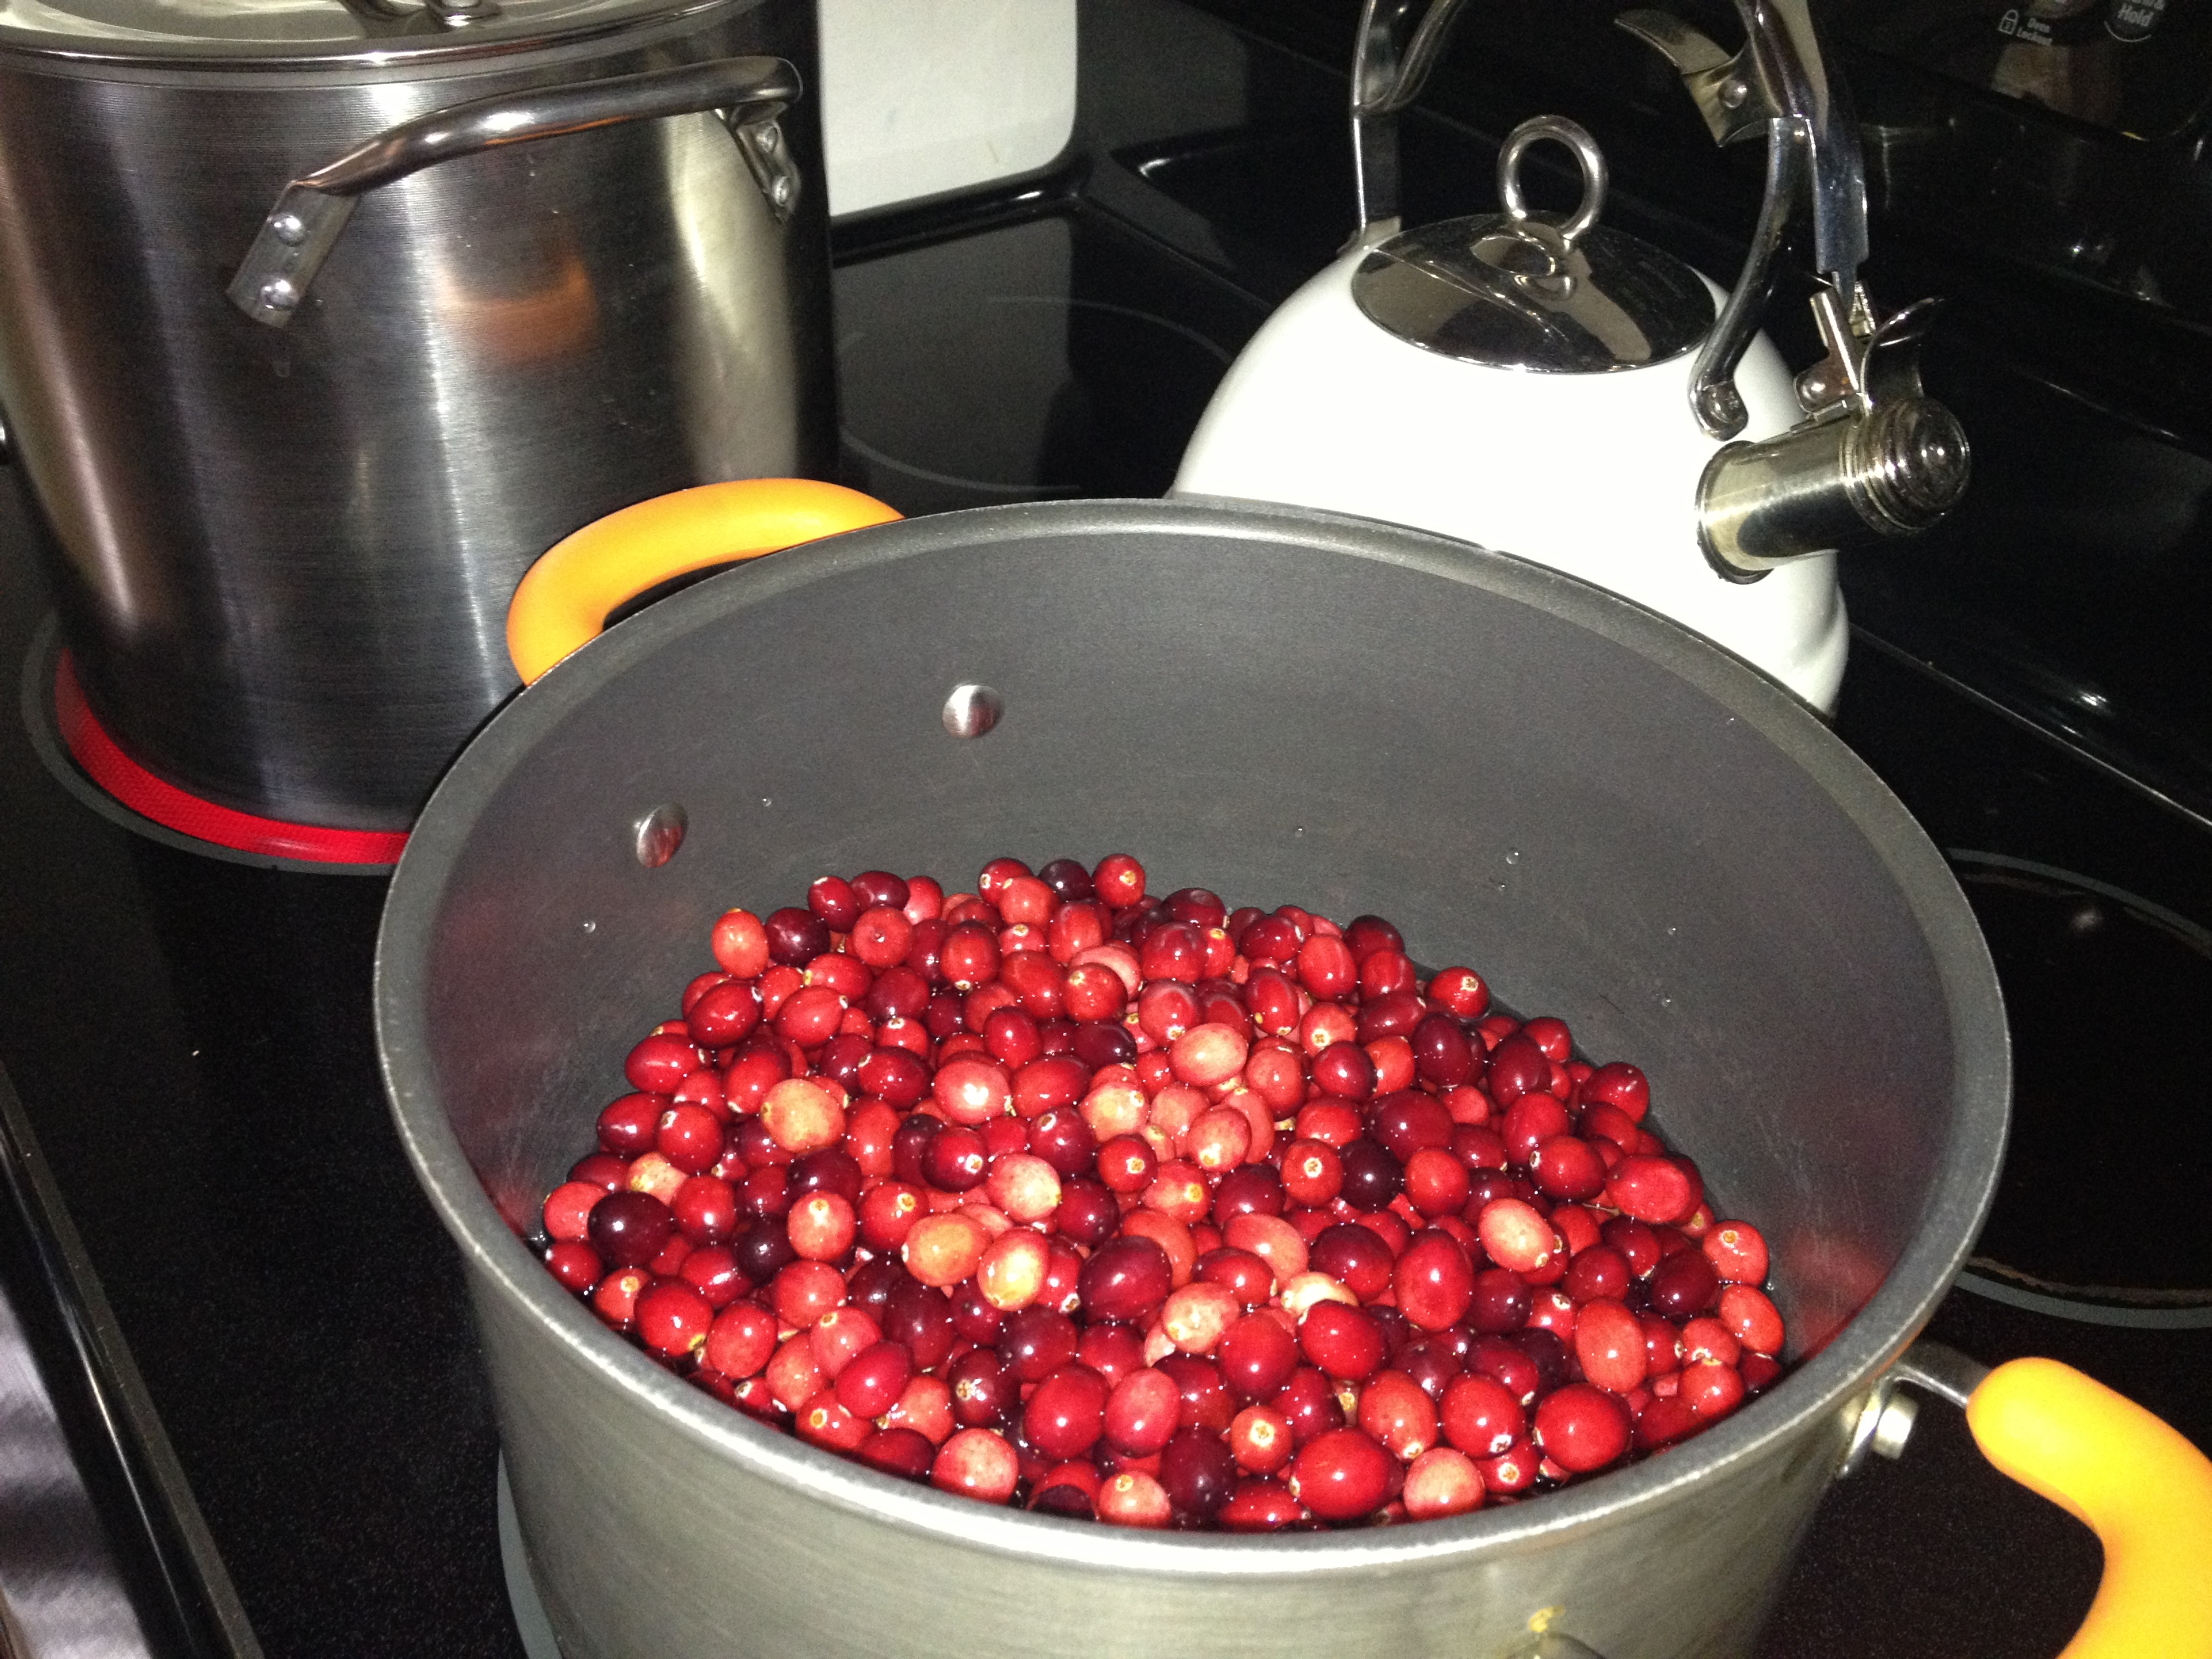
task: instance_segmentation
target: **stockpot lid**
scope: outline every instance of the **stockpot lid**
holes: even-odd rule
[[[276,64],[372,64],[512,50],[559,38],[610,32],[635,22],[719,9],[726,0],[0,0],[0,48],[54,58],[233,67]]]
[[[1499,155],[1498,181],[1504,214],[1448,221],[1393,236],[1370,251],[1353,272],[1351,292],[1362,312],[1378,326],[1425,349],[1474,364],[1547,374],[1596,374],[1644,367],[1682,356],[1703,341],[1716,317],[1711,292],[1693,269],[1661,249],[1597,223],[1607,182],[1604,159],[1587,131],[1561,118],[1541,115],[1516,127]],[[1528,211],[1522,199],[1517,166],[1528,146],[1540,138],[1557,141],[1573,151],[1583,172],[1584,198],[1574,215],[1558,220]]]

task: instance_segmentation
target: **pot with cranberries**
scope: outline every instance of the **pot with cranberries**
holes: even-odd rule
[[[2212,1484],[2163,1425],[2062,1367],[2027,1360],[1991,1372],[1913,1340],[1978,1230],[2002,1152],[2009,1078],[2003,1018],[1987,952],[1942,859],[1885,789],[1790,692],[1667,621],[1547,569],[1392,526],[1304,512],[1176,501],[1013,507],[861,529],[750,564],[650,607],[542,675],[467,750],[423,816],[393,884],[379,959],[379,1030],[400,1132],[465,1260],[530,1570],[566,1655],[1723,1655],[1747,1653],[1823,1488],[1869,1447],[1894,1451],[1910,1407],[1898,1379],[1958,1399],[1998,1464],[2099,1526],[2108,1580],[2076,1652],[2125,1653],[2190,1617]],[[882,515],[825,490],[799,503],[747,484],[635,509],[612,541],[725,512],[719,557]],[[520,594],[510,636],[527,677],[594,631],[613,598],[566,549]]]

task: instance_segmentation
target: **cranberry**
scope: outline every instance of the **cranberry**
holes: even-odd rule
[[[1410,1034],[1416,1073],[1424,1082],[1440,1086],[1452,1086],[1468,1082],[1474,1070],[1473,1054],[1455,1018],[1445,1013],[1431,1013],[1424,1016]]]
[[[1428,1231],[1417,1237],[1399,1257],[1393,1270],[1392,1285],[1395,1306],[1410,1324],[1423,1331],[1441,1330],[1457,1322],[1472,1305],[1475,1276],[1465,1249],[1448,1234]]]
[[[1719,1291],[1719,1279],[1711,1263],[1700,1251],[1685,1250],[1663,1259],[1646,1282],[1652,1310],[1668,1319],[1685,1320],[1711,1310]]]
[[[1060,1203],[1054,1213],[1053,1223],[1060,1231],[1079,1243],[1096,1249],[1111,1237],[1121,1214],[1112,1192],[1101,1183],[1089,1178],[1077,1177],[1062,1181]]]
[[[1334,1384],[1318,1367],[1301,1365],[1269,1404],[1290,1425],[1295,1443],[1301,1447],[1319,1435],[1344,1424],[1344,1413]]]
[[[830,927],[811,910],[787,908],[773,912],[764,922],[769,958],[773,963],[798,968],[831,949]]]
[[[1334,1378],[1359,1382],[1382,1368],[1387,1351],[1383,1330],[1370,1313],[1334,1301],[1322,1301],[1311,1306],[1298,1328],[1299,1347],[1305,1358]]]
[[[1000,1358],[1018,1382],[1036,1382],[1074,1358],[1080,1336],[1068,1316],[1036,1303],[1006,1315],[996,1343]]]
[[[991,1504],[1004,1504],[1012,1497],[1018,1478],[1018,1458],[1012,1446],[1004,1437],[983,1426],[969,1426],[953,1434],[937,1452],[930,1470],[931,1483],[941,1490],[963,1494]]]
[[[1092,1318],[1121,1319],[1140,1323],[1149,1319],[1173,1288],[1171,1265],[1165,1251],[1151,1239],[1125,1235],[1101,1247],[1085,1265],[1080,1279],[1080,1294],[1085,1312]]]
[[[702,1350],[714,1316],[703,1297],[688,1284],[664,1279],[655,1282],[637,1298],[635,1310],[635,1326],[640,1338],[651,1351],[665,1358],[682,1358]]]
[[[1202,1522],[1211,1521],[1227,1500],[1240,1475],[1228,1444],[1219,1434],[1187,1427],[1174,1433],[1162,1450],[1158,1481],[1176,1511]]]
[[[1103,1377],[1080,1363],[1063,1363],[1042,1377],[1024,1406],[1022,1424],[1024,1437],[1042,1455],[1057,1462],[1067,1462],[1087,1455],[1101,1437],[1109,1390]]]
[[[1488,1055],[1486,1089],[1497,1103],[1508,1108],[1524,1095],[1544,1090],[1549,1077],[1549,1062],[1537,1044],[1526,1036],[1516,1033],[1503,1039]]]
[[[955,1124],[947,1126],[927,1140],[921,1157],[921,1168],[927,1184],[946,1192],[964,1192],[981,1186],[988,1176],[989,1159],[983,1138],[975,1129]]]
[[[1340,1196],[1355,1210],[1371,1212],[1385,1209],[1403,1190],[1403,1167],[1399,1159],[1377,1140],[1361,1137],[1348,1143],[1338,1152],[1343,1171],[1343,1184]]]
[[[1540,1401],[1534,1415],[1534,1437],[1547,1457],[1571,1474],[1584,1474],[1606,1467],[1620,1457],[1628,1447],[1632,1425],[1627,1410],[1612,1395],[1587,1383],[1569,1383]]]
[[[1370,1110],[1370,1133],[1401,1161],[1408,1159],[1418,1151],[1450,1146],[1455,1128],[1448,1111],[1434,1097],[1417,1091],[1401,1090],[1377,1099]]]
[[[1354,1100],[1366,1099],[1374,1088],[1376,1079],[1375,1066],[1367,1054],[1352,1043],[1338,1042],[1331,1044],[1313,1059],[1309,1070],[1313,1085],[1328,1094]]]
[[[1304,1446],[1292,1463],[1287,1485],[1298,1500],[1318,1519],[1343,1522],[1365,1518],[1388,1502],[1395,1462],[1378,1443],[1362,1430],[1347,1427],[1326,1432]]]
[[[1527,1419],[1522,1398],[1505,1384],[1487,1373],[1462,1374],[1447,1385],[1440,1403],[1439,1420],[1442,1432],[1451,1445],[1475,1457],[1499,1456],[1526,1433]]]
[[[1174,1379],[1163,1370],[1147,1367],[1130,1372],[1115,1384],[1106,1401],[1103,1422],[1103,1434],[1115,1449],[1131,1456],[1146,1456],[1159,1451],[1176,1431],[1181,1411],[1181,1394]]]
[[[650,1263],[676,1232],[677,1220],[668,1206],[648,1193],[625,1190],[607,1194],[591,1209],[587,1229],[588,1242],[601,1260],[615,1267],[631,1267]]]
[[[1181,1424],[1185,1428],[1196,1427],[1215,1434],[1224,1432],[1237,1407],[1216,1364],[1206,1358],[1179,1352],[1167,1354],[1158,1362],[1158,1368],[1175,1380],[1182,1397]]]
[[[1279,1319],[1264,1311],[1243,1314],[1226,1327],[1214,1349],[1213,1358],[1226,1387],[1243,1401],[1268,1401],[1281,1392],[1297,1367],[1300,1353],[1298,1340]]]

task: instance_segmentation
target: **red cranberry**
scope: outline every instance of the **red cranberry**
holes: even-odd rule
[[[1457,1322],[1468,1310],[1474,1297],[1474,1274],[1466,1250],[1449,1235],[1433,1231],[1419,1234],[1399,1257],[1393,1271],[1392,1283],[1395,1306],[1411,1324],[1423,1331],[1440,1330]]]
[[[688,1284],[665,1279],[655,1282],[638,1297],[634,1312],[638,1335],[650,1351],[665,1358],[681,1358],[698,1352],[703,1346],[714,1316],[703,1297]]]
[[[1023,1437],[1042,1455],[1056,1462],[1067,1462],[1086,1455],[1101,1437],[1109,1390],[1103,1377],[1080,1363],[1063,1363],[1037,1380],[1036,1387],[1025,1404],[1022,1422]]]
[[[1105,1407],[1103,1429],[1106,1437],[1115,1449],[1130,1456],[1146,1457],[1161,1450],[1177,1428],[1182,1399],[1174,1379],[1164,1371],[1146,1367],[1131,1371],[1114,1385]]]
[[[1318,1367],[1301,1364],[1269,1404],[1290,1425],[1295,1443],[1301,1447],[1320,1434],[1344,1425],[1344,1413],[1334,1384]]]
[[[1371,1314],[1338,1302],[1321,1301],[1309,1310],[1298,1329],[1299,1346],[1305,1358],[1333,1377],[1356,1382],[1375,1374],[1384,1364],[1387,1348],[1384,1333]]]
[[[756,1285],[765,1284],[798,1257],[782,1221],[765,1216],[738,1236],[731,1246],[740,1270]]]
[[[1601,1468],[1619,1459],[1627,1449],[1632,1429],[1630,1415],[1618,1400],[1589,1383],[1569,1383],[1540,1401],[1534,1415],[1534,1435],[1546,1456],[1571,1474],[1583,1474]]]
[[[1338,1042],[1329,1045],[1313,1059],[1309,1068],[1314,1086],[1333,1096],[1355,1100],[1365,1099],[1375,1087],[1376,1073],[1373,1063],[1363,1049],[1352,1043]]]
[[[1307,1443],[1292,1462],[1288,1485],[1299,1501],[1316,1517],[1326,1522],[1343,1522],[1364,1519],[1387,1504],[1395,1462],[1372,1437],[1359,1429],[1348,1427],[1328,1431]]]
[[[1496,1103],[1508,1108],[1527,1093],[1544,1091],[1550,1077],[1550,1063],[1539,1046],[1528,1037],[1517,1033],[1503,1039],[1488,1055],[1486,1090]]]
[[[1468,1083],[1474,1071],[1474,1055],[1456,1019],[1448,1013],[1425,1014],[1408,1036],[1413,1049],[1416,1073],[1423,1081],[1443,1088]]]
[[[1067,1316],[1053,1308],[1034,1303],[1006,1315],[996,1344],[1001,1358],[1018,1382],[1036,1382],[1074,1358],[1080,1339],[1076,1327]]]
[[[1236,1319],[1224,1329],[1212,1355],[1225,1385],[1241,1401],[1267,1401],[1279,1394],[1297,1368],[1300,1352],[1297,1340],[1279,1319],[1266,1312],[1253,1312]]]
[[[1165,1355],[1157,1366],[1175,1380],[1182,1397],[1181,1424],[1185,1428],[1198,1428],[1216,1435],[1225,1431],[1236,1412],[1236,1403],[1215,1363],[1195,1355],[1177,1352]]]
[[[956,1337],[951,1300],[942,1291],[908,1278],[890,1291],[879,1320],[884,1337],[904,1346],[911,1355],[916,1369],[934,1371],[951,1353]]]
[[[1401,1162],[1419,1150],[1450,1146],[1455,1127],[1448,1110],[1434,1097],[1417,1091],[1398,1091],[1376,1100],[1371,1110],[1370,1133]]]
[[[1018,1385],[994,1351],[978,1347],[953,1363],[947,1381],[951,1393],[953,1418],[964,1428],[989,1427],[1007,1420],[1018,1399]]]

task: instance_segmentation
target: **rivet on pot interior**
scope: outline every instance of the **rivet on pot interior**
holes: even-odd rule
[[[947,732],[957,738],[969,738],[983,736],[994,728],[1004,713],[1005,701],[1000,693],[986,684],[965,683],[955,686],[941,710],[941,720]]]
[[[672,802],[659,805],[637,819],[633,826],[635,854],[640,865],[650,870],[668,863],[683,843],[689,821],[684,806]]]

